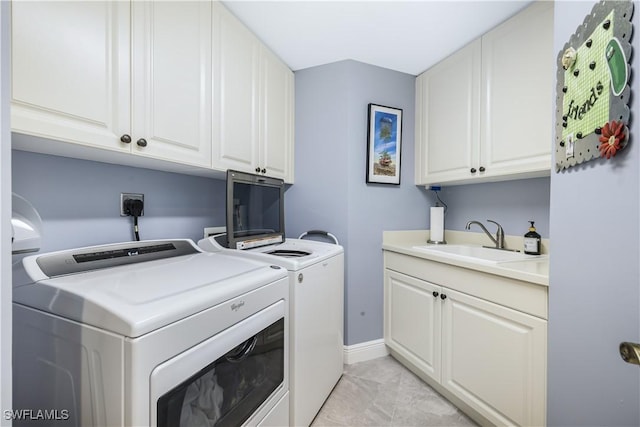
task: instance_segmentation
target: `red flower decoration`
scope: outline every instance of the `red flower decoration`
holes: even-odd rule
[[[614,120],[605,124],[603,128],[599,139],[601,143],[599,149],[602,157],[609,159],[616,154],[619,150],[623,148],[621,144],[625,138],[625,127],[623,122]]]

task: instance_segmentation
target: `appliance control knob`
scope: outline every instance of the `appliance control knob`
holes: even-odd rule
[[[125,134],[121,136],[120,141],[127,144],[131,143],[132,140],[130,136],[131,135]]]
[[[264,168],[260,171],[264,174],[266,174],[266,169]]]
[[[256,173],[260,173],[260,167],[256,167],[255,170]]]
[[[147,141],[143,138],[141,138],[136,142],[138,146],[142,147],[146,147],[147,145]]]
[[[303,281],[303,274],[301,273],[299,273],[297,277],[298,283],[302,283]]]

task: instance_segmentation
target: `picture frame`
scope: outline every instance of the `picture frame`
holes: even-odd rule
[[[402,136],[402,109],[370,103],[368,107],[367,157],[367,164],[366,183],[400,185]]]

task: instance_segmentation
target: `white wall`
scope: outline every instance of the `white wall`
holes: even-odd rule
[[[631,141],[627,148],[610,160],[598,159],[551,176],[551,202],[550,221],[551,239],[548,356],[548,426],[640,426],[640,368],[624,363],[619,355],[618,346],[621,341],[640,341],[640,272],[639,262],[640,184],[640,118],[632,113]],[[591,11],[594,2],[576,2],[560,1],[555,3],[554,48],[558,53]],[[640,39],[634,34],[632,69],[637,72]],[[632,111],[638,111],[637,97],[638,83],[632,74]],[[640,17],[636,7],[633,23],[637,31]]]

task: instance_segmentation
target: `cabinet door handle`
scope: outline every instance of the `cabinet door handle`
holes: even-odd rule
[[[256,173],[260,173],[260,167],[256,167],[255,170]]]
[[[121,136],[120,141],[127,144],[131,143],[132,140],[130,136],[131,135],[125,134]]]
[[[440,296],[442,300],[445,300],[447,298],[446,294],[441,294]]]
[[[146,147],[147,145],[147,141],[143,138],[141,138],[136,142],[138,146],[142,147]]]
[[[475,173],[477,172],[476,168],[471,168],[470,171],[473,175]]]
[[[264,168],[260,171],[264,174],[266,174],[266,169]]]
[[[439,295],[440,294],[436,291],[433,291],[432,293],[433,297],[438,297]]]
[[[481,166],[479,169],[480,172],[485,172],[486,168],[485,170],[485,167]]]

